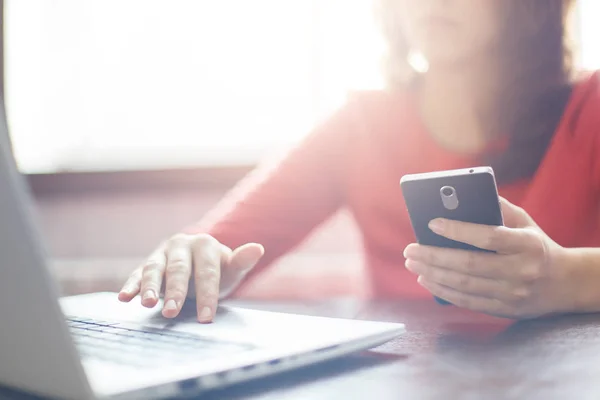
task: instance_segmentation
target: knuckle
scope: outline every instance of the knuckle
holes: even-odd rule
[[[219,291],[218,288],[210,287],[211,288],[205,287],[203,287],[202,290],[197,293],[196,296],[199,301],[205,303],[205,304],[209,304],[218,300],[219,295]]]
[[[206,269],[217,269],[217,272],[220,266],[221,262],[219,255],[209,251],[199,251],[193,254],[193,262],[195,270],[200,271]]]
[[[192,268],[197,281],[198,277],[201,279],[211,279],[211,277],[216,277],[220,276],[220,267],[221,263],[220,259],[217,254],[212,254],[209,252],[200,251],[193,254],[193,262]]]
[[[190,268],[189,263],[186,261],[181,259],[177,259],[175,260],[170,260],[166,268],[167,275],[168,274],[174,274],[184,272]]]
[[[495,248],[499,245],[501,238],[501,232],[498,228],[494,228],[489,231],[489,233],[485,236],[484,241],[485,247],[491,249]]]
[[[218,299],[220,290],[218,283],[208,282],[206,281],[196,285],[196,297],[202,301],[209,302]]]
[[[190,237],[190,235],[182,233],[179,233],[174,235],[169,239],[169,243],[172,244],[176,244],[188,241]]]
[[[471,251],[468,251],[466,257],[466,261],[465,265],[466,271],[467,273],[471,273],[475,271],[476,265],[476,257],[475,252]]]
[[[542,268],[541,268],[539,264],[534,264],[522,269],[521,273],[521,277],[524,282],[530,283],[535,282],[541,279],[543,274]]]
[[[457,279],[460,286],[462,288],[466,290],[471,290],[473,285],[473,279],[467,275],[459,275]]]
[[[146,291],[151,290],[158,294],[160,290],[160,285],[153,281],[146,281],[145,283],[144,281],[140,287],[141,292],[145,293]]]
[[[219,297],[220,290],[219,285],[206,282],[202,282],[204,283],[196,285],[195,295],[197,300],[202,303],[209,304],[213,302],[218,301]]]
[[[159,286],[159,279],[153,276],[145,276],[143,280],[141,282],[141,286],[145,288],[150,288],[154,289]]]
[[[144,267],[142,275],[140,280],[144,283],[146,283],[160,280],[163,274],[162,273],[162,268],[151,265],[152,266]]]
[[[452,238],[456,238],[458,233],[457,224],[455,221],[450,221],[444,225],[444,236],[446,236]]]
[[[147,270],[143,275],[141,281],[144,284],[146,284],[160,280],[162,276],[157,270]]]
[[[195,273],[195,278],[196,282],[217,282],[220,276],[219,269],[215,267],[204,268],[198,269]]]
[[[157,260],[154,260],[150,259],[152,260],[147,260],[143,267],[143,272],[144,274],[151,273],[161,270],[163,267],[163,263]]]
[[[204,247],[205,246],[215,245],[219,243],[215,238],[210,235],[206,234],[200,234],[193,236],[191,245]]]
[[[187,291],[184,285],[178,284],[168,287],[165,294],[165,297],[170,298],[172,298],[176,300],[181,300],[185,299],[187,295]]]
[[[167,287],[169,287],[177,285],[182,285],[187,286],[190,280],[190,275],[180,270],[175,270],[175,272],[168,274],[165,278]]]

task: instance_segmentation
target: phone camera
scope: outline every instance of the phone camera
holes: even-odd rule
[[[448,197],[450,197],[454,195],[454,189],[450,187],[443,187],[441,191],[443,196]]]
[[[445,186],[440,189],[440,196],[444,207],[449,210],[456,210],[459,205],[459,201],[456,192],[455,188],[450,186]]]

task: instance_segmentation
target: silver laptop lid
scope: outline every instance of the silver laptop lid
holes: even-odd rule
[[[38,393],[53,397],[81,399],[90,397],[90,390],[78,356],[71,340],[58,303],[57,288],[45,264],[45,258],[36,228],[31,217],[32,203],[25,183],[18,171],[13,156],[7,125],[4,98],[4,33],[0,28],[0,327],[0,384]],[[0,24],[4,25],[4,1],[0,0]]]

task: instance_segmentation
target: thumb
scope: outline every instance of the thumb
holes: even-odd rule
[[[245,274],[255,266],[263,256],[265,251],[262,245],[254,243],[249,243],[236,248],[229,256],[227,261],[228,267],[227,269],[232,273]]]
[[[236,289],[249,271],[257,264],[264,254],[264,247],[258,244],[251,243],[239,247],[233,251],[227,249],[222,260],[223,264],[221,270],[220,298],[225,298],[230,296],[232,292]]]
[[[513,204],[504,198],[500,196],[500,204],[505,226],[512,228],[526,228],[537,227],[537,225],[534,221],[524,209]]]

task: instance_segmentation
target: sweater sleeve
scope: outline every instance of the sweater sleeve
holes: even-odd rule
[[[352,108],[348,102],[329,118],[321,123],[282,159],[260,166],[243,179],[198,223],[187,229],[188,233],[208,233],[232,249],[249,242],[259,243],[265,247],[265,256],[248,277],[253,277],[267,266],[302,242],[311,232],[345,204],[345,165],[347,161],[348,149],[352,144]]]

